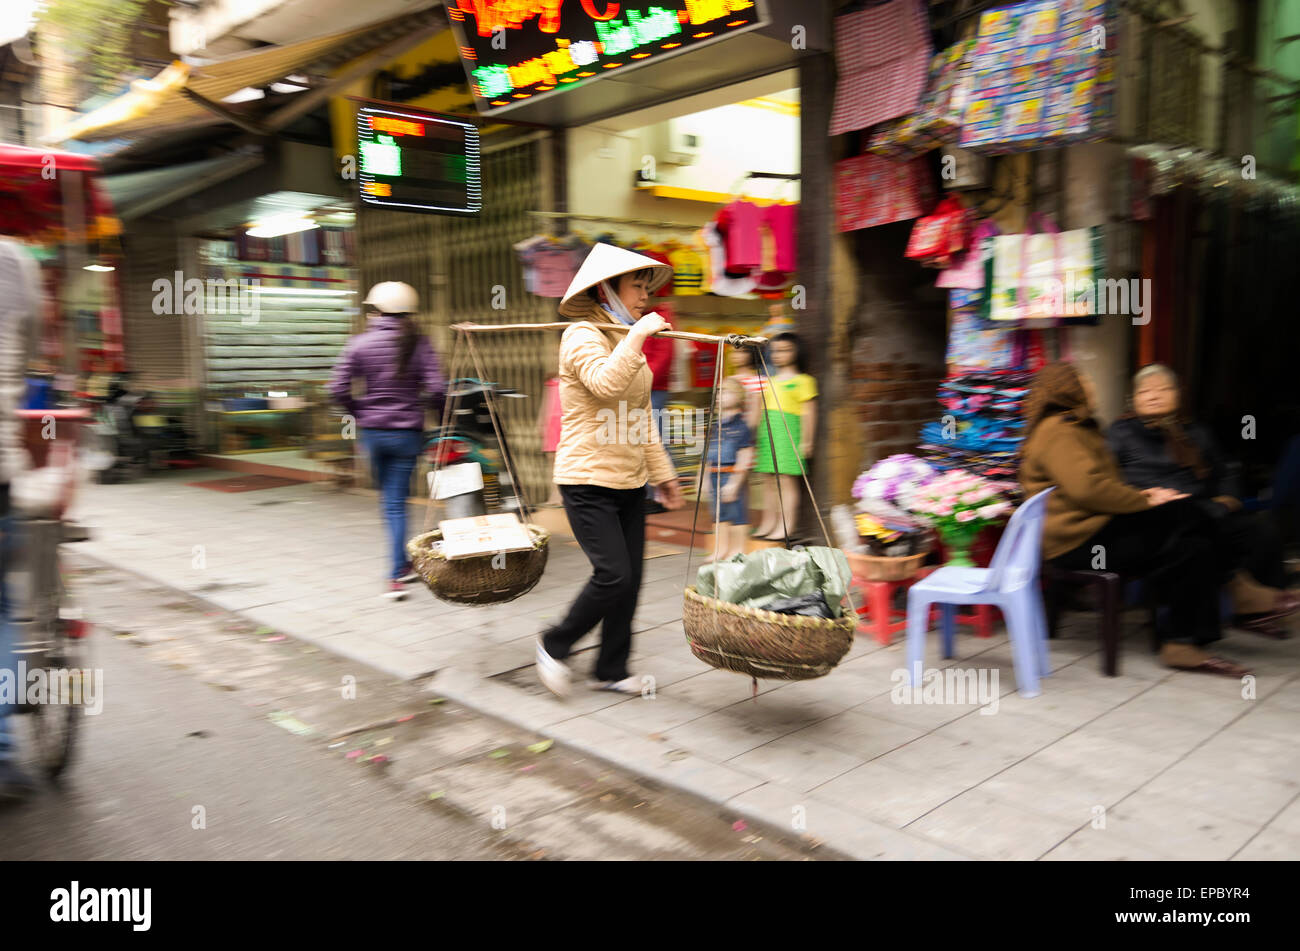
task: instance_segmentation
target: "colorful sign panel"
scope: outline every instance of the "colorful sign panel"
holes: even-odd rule
[[[480,113],[490,114],[711,43],[767,24],[760,0],[496,0],[447,0],[447,9]]]
[[[449,214],[474,214],[482,209],[480,142],[477,126],[464,120],[399,107],[361,104],[357,113],[359,195],[363,202],[396,210]]]

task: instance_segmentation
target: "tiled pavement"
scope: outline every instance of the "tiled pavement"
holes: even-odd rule
[[[995,715],[974,705],[894,703],[891,674],[903,666],[902,651],[861,637],[840,667],[825,679],[800,683],[762,682],[756,699],[745,677],[709,669],[689,653],[680,623],[684,554],[648,559],[636,623],[634,670],[654,677],[654,697],[631,698],[581,692],[562,704],[538,687],[532,670],[534,634],[567,605],[588,574],[587,562],[572,542],[553,540],[546,575],[535,591],[511,604],[476,609],[446,606],[417,585],[406,602],[393,604],[377,598],[383,571],[383,548],[375,498],[306,485],[227,495],[184,485],[223,474],[199,471],[121,486],[91,486],[83,497],[80,516],[95,532],[80,550],[366,664],[409,679],[436,673],[430,689],[663,783],[680,787],[754,820],[808,833],[840,851],[864,858],[1159,859],[1300,859],[1300,639],[1279,643],[1231,631],[1219,647],[1257,673],[1252,700],[1235,681],[1167,670],[1155,663],[1135,618],[1129,628],[1119,678],[1101,676],[1092,615],[1072,615],[1052,649],[1053,674],[1031,701],[1016,696],[1006,637],[958,636],[956,660],[939,660],[936,636],[928,642],[927,665],[997,670],[1001,691]],[[578,655],[574,666],[583,673],[591,655]]]

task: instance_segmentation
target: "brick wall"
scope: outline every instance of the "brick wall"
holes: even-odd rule
[[[858,472],[890,454],[915,451],[920,426],[940,415],[935,393],[943,377],[946,336],[946,293],[933,287],[938,272],[909,262],[903,255],[913,222],[909,221],[854,233],[859,300],[853,318],[849,392],[861,435],[862,456]]]

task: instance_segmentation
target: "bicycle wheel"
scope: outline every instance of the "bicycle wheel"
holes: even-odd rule
[[[51,701],[31,707],[33,747],[39,768],[51,782],[56,782],[71,761],[81,720],[84,716],[84,677],[80,642],[67,637],[69,622],[61,618],[57,623],[46,657],[45,666]]]
[[[29,714],[31,749],[41,772],[52,782],[56,782],[71,760],[84,710],[84,658],[81,638],[70,636],[75,628],[81,633],[81,612],[69,601],[61,570],[55,561],[53,582],[54,604],[44,606],[33,623],[26,625],[25,637],[20,638],[16,654],[32,668],[38,667],[44,670],[45,690],[38,703],[21,703],[20,711]],[[52,550],[57,560],[57,547],[62,531],[62,523],[42,521],[28,524],[32,534],[32,553],[44,555],[42,567],[48,568],[47,558]],[[49,585],[49,575],[41,574]]]

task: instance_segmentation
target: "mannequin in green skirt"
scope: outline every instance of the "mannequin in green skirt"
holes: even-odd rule
[[[815,379],[802,371],[798,339],[793,333],[780,333],[770,343],[770,364],[774,371],[770,381],[765,380],[762,391],[763,410],[757,427],[754,472],[768,474],[774,478],[764,478],[764,515],[754,537],[782,542],[796,531],[804,463],[812,454],[815,436],[817,387]],[[780,492],[776,491],[773,479],[780,479]]]

